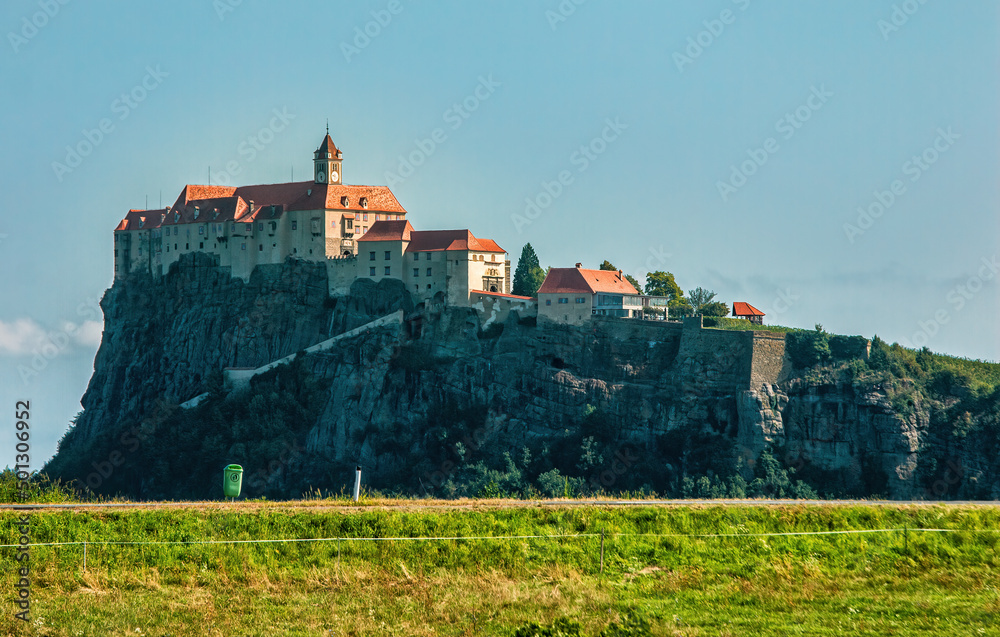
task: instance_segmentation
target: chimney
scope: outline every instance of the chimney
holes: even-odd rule
[[[578,262],[575,265],[576,268],[578,269],[582,268],[582,263]]]
[[[248,200],[249,210],[252,214],[254,207],[254,201],[252,200]]]
[[[621,281],[622,277],[622,273],[623,274],[622,270],[619,270],[618,273],[618,277]]]
[[[307,189],[307,197],[311,197],[312,191],[312,189]]]

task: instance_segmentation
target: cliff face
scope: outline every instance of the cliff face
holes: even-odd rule
[[[256,367],[368,322],[370,316],[413,307],[401,286],[358,286],[365,292],[337,303],[328,302],[325,266],[295,260],[282,265],[256,267],[248,283],[230,277],[229,272],[215,267],[208,257],[198,253],[184,256],[171,274],[159,281],[140,274],[115,283],[100,302],[106,319],[102,342],[95,359],[95,372],[81,401],[84,411],[75,428],[81,441],[124,423],[143,419],[157,400],[179,404],[207,390],[211,376],[228,367]]]
[[[860,392],[849,384],[806,380],[794,375],[778,341],[678,324],[596,319],[585,328],[535,324],[512,314],[502,326],[482,330],[475,310],[431,305],[415,308],[400,284],[357,281],[348,297],[328,299],[325,268],[301,262],[258,268],[247,284],[193,257],[159,282],[136,277],[117,282],[101,302],[107,322],[93,377],[83,400],[84,413],[48,469],[64,477],[86,479],[80,464],[69,461],[76,452],[105,453],[92,445],[159,412],[176,415],[175,405],[206,391],[215,392],[209,405],[191,411],[187,419],[214,418],[219,457],[270,468],[248,482],[248,494],[300,495],[302,486],[338,490],[354,463],[363,465],[370,485],[415,493],[438,492],[479,465],[499,472],[505,462],[534,477],[556,467],[593,488],[669,490],[684,475],[738,468],[748,476],[766,447],[803,476],[825,481],[845,493],[881,493],[897,499],[923,495],[914,475],[930,418],[919,406],[907,417],[900,416],[877,386]],[[218,406],[226,400],[251,403],[270,386],[253,384],[246,395],[221,398],[218,387],[221,368],[260,366],[402,308],[408,318],[401,327],[382,327],[344,341],[333,350],[304,357],[305,374],[321,388],[304,408],[312,419],[293,432],[295,453],[261,452],[238,460],[245,441],[229,441]],[[142,449],[124,459],[126,468],[145,459]],[[142,494],[174,493],[142,482]],[[205,461],[192,449],[191,463]]]

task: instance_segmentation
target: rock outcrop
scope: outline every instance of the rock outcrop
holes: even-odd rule
[[[281,266],[259,266],[247,284],[194,255],[186,255],[177,268],[160,281],[135,276],[117,282],[104,296],[105,331],[79,421],[66,449],[61,447],[52,467],[102,432],[115,432],[147,417],[157,403],[178,404],[213,388],[223,367],[256,367],[401,309],[407,314],[403,327],[385,327],[345,340],[340,348],[305,357],[310,373],[328,386],[318,415],[301,442],[309,456],[338,467],[362,463],[373,481],[425,491],[436,475],[450,476],[460,462],[528,449],[551,458],[590,438],[605,463],[628,456],[627,475],[616,470],[614,487],[642,486],[661,489],[677,469],[668,456],[692,463],[692,453],[675,448],[686,436],[699,435],[719,446],[698,451],[721,465],[750,467],[765,449],[773,449],[789,467],[834,482],[846,493],[881,493],[897,499],[921,495],[914,475],[929,419],[919,404],[910,416],[899,415],[879,388],[860,391],[849,384],[810,382],[791,373],[780,339],[768,335],[762,351],[749,333],[703,329],[695,323],[641,322],[597,317],[584,327],[533,324],[512,313],[502,327],[483,331],[476,310],[427,304],[415,307],[400,283],[357,281],[346,298],[328,298],[324,266],[291,260]]]

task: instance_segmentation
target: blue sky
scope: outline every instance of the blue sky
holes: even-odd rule
[[[545,266],[597,265],[606,258],[640,279],[649,270],[671,270],[683,288],[708,287],[724,302],[747,300],[767,313],[769,322],[900,341],[970,358],[1000,359],[998,136],[998,6],[995,2],[726,0],[681,3],[550,0],[494,3],[393,1],[353,2],[178,0],[169,3],[8,0],[0,9],[4,154],[0,154],[7,201],[0,223],[0,405],[32,400],[34,469],[53,453],[87,386],[103,320],[94,306],[112,281],[112,229],[128,209],[171,204],[185,183],[216,183],[245,184],[305,180],[326,123],[343,154],[345,183],[390,184],[417,229],[467,228],[504,246],[514,259],[529,240]],[[1,448],[12,449],[12,422],[0,430]]]

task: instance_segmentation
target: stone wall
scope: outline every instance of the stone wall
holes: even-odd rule
[[[759,390],[765,385],[771,385],[779,383],[785,380],[790,376],[792,369],[791,361],[785,355],[785,338],[784,334],[765,332],[753,332],[749,386],[745,389]]]

